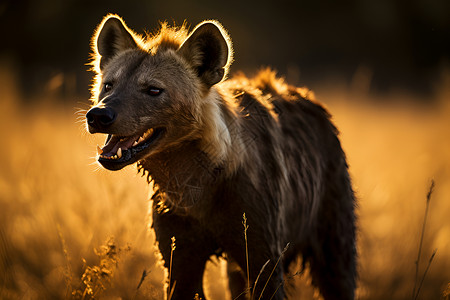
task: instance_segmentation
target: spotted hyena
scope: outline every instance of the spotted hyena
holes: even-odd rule
[[[134,162],[153,184],[153,222],[157,243],[167,269],[171,260],[171,238],[176,237],[176,248],[172,263],[170,286],[174,287],[172,299],[193,299],[196,293],[204,299],[202,280],[205,264],[212,255],[222,256],[227,260],[230,290],[233,298],[254,296],[263,299],[284,299],[283,277],[291,263],[299,256],[310,271],[312,281],[325,299],[354,299],[356,268],[354,195],[349,178],[346,159],[328,112],[314,100],[307,90],[288,85],[271,70],[262,70],[252,79],[239,74],[226,80],[233,54],[230,37],[217,21],[205,21],[189,32],[185,27],[175,28],[162,24],[158,34],[143,37],[131,31],[118,16],[110,15],[103,20],[93,38],[94,66],[96,77],[92,92],[94,105],[86,115],[89,133],[107,133],[106,145],[98,149],[98,161],[105,169],[118,170]],[[245,212],[248,227],[246,242],[242,221]]]

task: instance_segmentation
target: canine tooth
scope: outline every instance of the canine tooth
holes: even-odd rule
[[[135,141],[132,146],[134,147],[135,146],[139,144],[137,143],[139,142]]]
[[[122,156],[122,150],[120,147],[117,151],[117,155],[115,155],[119,158],[123,157]]]
[[[100,156],[103,152],[103,151],[97,144],[97,152]]]

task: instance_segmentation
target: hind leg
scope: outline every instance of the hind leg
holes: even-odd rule
[[[230,292],[233,300],[238,299],[246,299],[247,281],[245,275],[243,271],[237,263],[232,258],[228,258],[227,265],[227,270],[229,285]]]
[[[356,263],[355,230],[353,206],[337,217],[337,213],[330,211],[321,217],[322,222],[318,236],[313,243],[306,256],[306,260],[309,262],[313,284],[319,288],[320,292],[325,300],[342,299],[354,299],[354,294],[356,286],[356,274],[357,276]]]
[[[322,258],[313,257],[310,261],[311,275],[313,284],[319,288],[320,292],[325,300],[342,299],[354,299],[355,281],[356,270],[354,260],[351,254],[333,252],[333,251],[324,250],[322,254]],[[324,248],[335,247],[335,245],[329,245],[332,243],[327,243],[323,245]]]

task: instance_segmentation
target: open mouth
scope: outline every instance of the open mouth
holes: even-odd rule
[[[105,145],[101,148],[97,146],[98,158],[99,163],[104,167],[111,170],[118,170],[129,164],[131,164],[137,161],[143,157],[146,149],[155,144],[156,142],[164,132],[164,128],[150,128],[143,133],[130,136],[120,136],[109,134],[106,141]]]

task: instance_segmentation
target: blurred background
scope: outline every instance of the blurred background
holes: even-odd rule
[[[104,137],[86,134],[83,117],[89,106],[89,87],[93,73],[88,72],[91,35],[106,13],[116,13],[123,17],[129,27],[139,33],[156,31],[160,20],[179,25],[185,21],[192,27],[206,19],[218,19],[229,32],[234,43],[235,60],[230,73],[242,70],[251,76],[262,66],[272,66],[290,83],[311,88],[318,99],[328,107],[339,130],[343,147],[346,152],[355,189],[358,196],[360,273],[358,299],[414,299],[414,286],[420,286],[419,299],[448,299],[450,292],[450,3],[446,0],[423,0],[401,1],[390,0],[306,1],[170,1],[0,0],[0,299],[84,299],[117,297],[124,299],[162,299],[164,273],[156,250],[147,212],[149,187],[133,165],[120,172],[104,171],[95,162],[96,144],[102,144]],[[214,260],[208,267],[205,283],[210,299],[228,299],[222,260]],[[317,299],[306,276],[297,275],[291,279],[297,288],[292,293],[292,299]],[[430,201],[417,273],[416,264],[426,208],[426,197],[432,178],[437,182]]]
[[[309,0],[247,1],[234,0],[213,2],[205,0],[189,1],[163,1],[141,0],[126,1],[42,0],[1,0],[0,5],[0,26],[2,33],[0,56],[3,62],[11,64],[18,74],[22,91],[27,95],[42,94],[53,88],[63,95],[74,94],[88,96],[87,88],[90,78],[84,65],[89,61],[89,43],[93,30],[108,12],[116,13],[122,16],[129,26],[139,33],[156,31],[159,20],[180,25],[185,21],[193,27],[204,19],[217,19],[228,29],[234,42],[236,57],[233,69],[253,70],[263,65],[271,65],[289,78],[315,88],[316,83],[332,79],[349,84],[357,75],[366,74],[370,77],[370,91],[379,93],[388,92],[394,89],[404,89],[425,94],[430,93],[443,68],[448,67],[450,56],[450,2],[445,0],[391,1],[351,0],[339,1],[325,0],[313,1]]]

